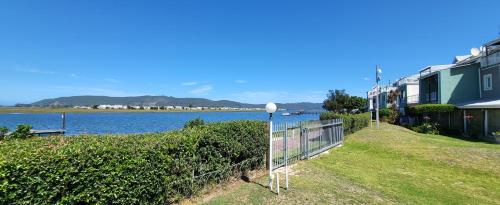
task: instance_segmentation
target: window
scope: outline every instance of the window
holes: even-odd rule
[[[487,74],[483,76],[483,88],[486,92],[488,90],[492,90],[492,74]]]

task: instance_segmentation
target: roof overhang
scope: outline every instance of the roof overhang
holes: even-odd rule
[[[485,46],[496,46],[500,45],[500,38],[496,38],[498,39],[495,39],[485,44]]]
[[[463,109],[478,109],[491,108],[500,109],[500,99],[498,100],[492,100],[474,101],[457,105],[458,108]]]

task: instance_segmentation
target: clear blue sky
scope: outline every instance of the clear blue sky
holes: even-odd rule
[[[373,85],[374,66],[379,63],[383,70],[383,82],[414,73],[428,65],[450,63],[455,55],[468,54],[470,49],[498,37],[500,28],[499,0],[464,1],[457,0],[441,1],[276,1],[218,1],[214,0],[142,1],[16,1],[0,1],[0,104],[28,103],[45,98],[80,95],[107,95],[112,96],[163,95],[179,97],[202,97],[212,99],[226,99],[252,103],[279,102],[322,102],[328,89],[346,89],[350,94],[361,96]]]

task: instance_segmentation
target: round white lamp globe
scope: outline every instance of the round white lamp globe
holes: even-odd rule
[[[271,102],[267,103],[265,108],[267,113],[272,113],[276,112],[277,108],[276,104],[275,104]]]

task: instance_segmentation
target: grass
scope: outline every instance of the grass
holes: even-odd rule
[[[282,189],[279,196],[269,191],[267,187],[267,177],[261,177],[227,190],[205,202],[209,204],[360,204],[500,204],[500,145],[477,142],[471,142],[445,136],[420,134],[401,127],[383,123],[380,130],[368,128],[362,130],[349,136],[343,147],[337,148],[315,159],[300,162],[292,167],[293,173],[290,179],[290,190],[286,191]],[[283,175],[281,175],[279,184],[283,185]]]
[[[115,112],[129,112],[133,113],[142,112],[259,112],[260,111],[249,110],[137,110],[115,109],[90,109],[68,108],[17,108],[8,107],[4,108],[0,108],[0,114],[3,113],[64,113],[92,113]]]

